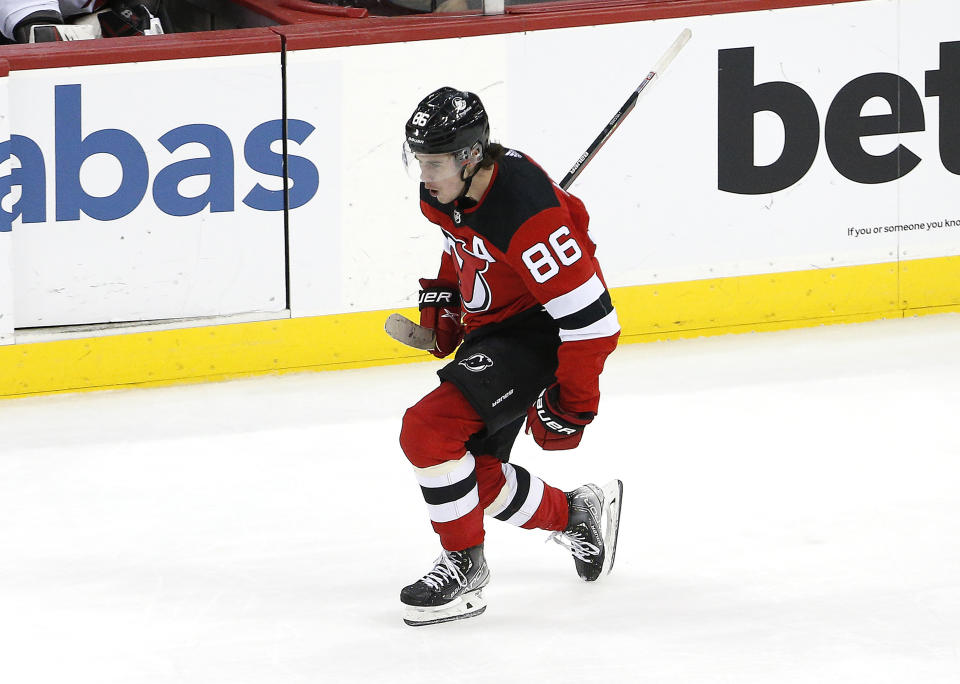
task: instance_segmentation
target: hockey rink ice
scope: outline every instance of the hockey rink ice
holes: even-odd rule
[[[775,684],[958,684],[960,675],[960,314],[622,346],[612,355],[602,379],[601,412],[576,452],[543,452],[522,436],[512,459],[561,489],[620,477],[626,485],[616,569],[596,585],[579,581],[569,555],[540,531],[522,531],[488,519],[486,554],[492,573],[486,614],[469,620],[411,629],[402,623],[398,593],[430,568],[439,551],[416,481],[396,442],[403,410],[436,384],[437,362],[357,370],[262,377],[213,384],[73,394],[0,401],[0,682],[7,684],[277,684],[360,682],[609,682]]]

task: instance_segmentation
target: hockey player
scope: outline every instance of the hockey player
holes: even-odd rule
[[[620,327],[587,231],[588,215],[580,200],[560,189],[535,162],[522,153],[490,142],[488,117],[477,95],[445,86],[422,100],[406,124],[404,160],[412,176],[419,179],[422,214],[444,232],[444,249],[437,278],[420,279],[420,324],[436,331],[435,356],[443,358],[459,347],[453,361],[439,370],[441,384],[405,413],[399,443],[413,466],[443,550],[430,572],[400,592],[407,625],[423,625],[479,615],[487,607],[481,592],[491,576],[483,552],[483,513],[522,528],[552,530],[552,538],[570,550],[580,577],[592,582],[610,570],[614,561],[622,485],[617,479],[602,489],[590,483],[565,494],[507,459],[525,419],[527,432],[545,450],[573,449],[581,441],[583,430],[596,416],[599,400],[599,375],[618,338]]]

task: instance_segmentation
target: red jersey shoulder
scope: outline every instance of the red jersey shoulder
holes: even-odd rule
[[[510,149],[497,164],[496,175],[487,192],[478,206],[465,212],[465,218],[476,232],[484,237],[501,252],[506,253],[517,231],[532,218],[548,210],[562,208],[562,204],[557,187],[541,167],[519,152]]]

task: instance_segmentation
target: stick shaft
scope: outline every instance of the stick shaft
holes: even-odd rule
[[[684,29],[662,56],[643,80],[597,137],[575,163],[559,184],[562,189],[567,190],[616,130],[626,117],[634,108],[640,96],[651,82],[658,76],[663,73],[692,35],[690,29]]]

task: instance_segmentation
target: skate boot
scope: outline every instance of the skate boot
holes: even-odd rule
[[[569,512],[568,525],[562,532],[554,532],[548,538],[568,549],[573,557],[578,574],[584,581],[595,581],[612,570],[616,552],[622,494],[622,481],[614,480],[602,489],[593,484],[586,484],[566,494]]]
[[[405,587],[401,592],[400,598],[405,610],[404,623],[413,626],[426,625],[472,617],[481,614],[486,609],[486,602],[482,595],[482,589],[489,583],[490,573],[483,554],[483,544],[460,551],[443,551],[431,570],[418,581]]]

